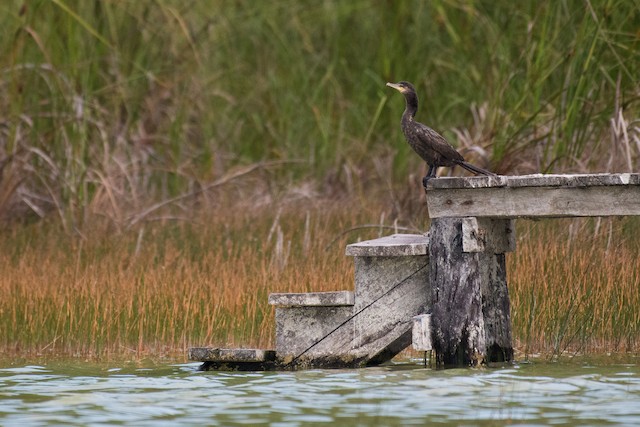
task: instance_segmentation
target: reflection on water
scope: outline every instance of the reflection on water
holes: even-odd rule
[[[42,366],[25,366],[0,369],[0,425],[154,425],[263,425],[288,426],[311,425],[423,425],[435,423],[446,425],[640,425],[640,370],[636,364],[624,364],[597,366],[587,364],[533,363],[493,369],[462,369],[437,371],[410,364],[355,370],[316,370],[293,372],[222,373],[196,371],[198,364],[189,364],[142,368],[61,363]]]

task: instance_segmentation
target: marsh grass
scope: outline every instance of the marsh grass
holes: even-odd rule
[[[335,213],[323,216],[282,212],[272,216],[265,210],[253,215],[202,218],[208,225],[186,223],[147,227],[143,232],[88,240],[70,239],[58,228],[40,224],[28,231],[22,230],[10,240],[4,240],[1,261],[0,339],[3,352],[26,354],[75,354],[89,356],[164,354],[183,353],[188,345],[271,346],[273,339],[273,311],[266,303],[269,292],[317,291],[352,288],[352,268],[339,244],[326,251],[330,235],[324,231],[348,228],[358,219]]]
[[[640,341],[640,309],[640,275],[638,267],[639,244],[634,236],[640,223],[634,219],[608,219],[554,220],[546,223],[527,223],[519,225],[518,250],[509,256],[509,281],[516,346],[525,355],[542,352],[553,355],[569,353],[637,352]]]
[[[267,304],[268,293],[343,290],[353,289],[353,261],[344,255],[344,245],[357,240],[373,238],[393,232],[379,225],[361,226],[381,205],[363,206],[359,214],[348,214],[345,210],[298,203],[286,209],[246,212],[242,215],[201,217],[197,223],[148,224],[143,231],[96,237],[86,241],[68,237],[60,228],[42,223],[16,232],[10,240],[3,240],[0,252],[0,293],[0,349],[7,355],[73,355],[85,357],[183,357],[188,346],[274,346],[274,312]],[[518,224],[518,250],[507,257],[516,350],[526,354],[560,354],[568,351],[589,353],[638,351],[640,332],[640,275],[637,268],[638,241],[629,236],[637,234],[638,220],[560,220]]]

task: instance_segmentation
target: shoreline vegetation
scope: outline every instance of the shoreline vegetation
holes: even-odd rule
[[[307,4],[291,0],[268,2],[127,1],[9,0],[0,5],[0,330],[0,355],[32,357],[59,355],[96,358],[183,355],[189,345],[273,347],[273,309],[267,305],[268,293],[353,289],[353,261],[344,255],[345,244],[396,232],[426,232],[429,224],[420,181],[427,168],[404,141],[399,124],[404,103],[384,86],[387,81],[410,80],[417,86],[421,103],[417,118],[441,132],[471,162],[500,174],[634,172],[640,171],[640,4],[634,0],[496,1],[453,0],[426,2],[325,1]],[[507,255],[515,350],[520,354],[640,352],[640,218],[517,221],[517,252]],[[461,170],[442,169],[443,174],[463,174]]]
[[[248,215],[206,216],[192,222],[147,225],[132,233],[88,239],[69,238],[56,225],[38,224],[12,232],[0,245],[0,293],[0,354],[30,356],[62,355],[103,358],[124,356],[141,357],[184,354],[190,346],[250,347],[273,348],[274,339],[274,311],[267,303],[268,293],[353,290],[353,259],[344,255],[344,246],[351,242],[391,234],[382,215],[380,223],[363,226],[378,205],[364,207],[355,215],[339,206],[329,208],[306,201],[275,212],[266,208]],[[524,357],[533,354],[637,353],[640,349],[640,272],[638,268],[640,218],[571,220],[517,221],[517,251],[506,256],[515,350]]]

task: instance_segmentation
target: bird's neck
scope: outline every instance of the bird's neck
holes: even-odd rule
[[[402,119],[404,121],[412,121],[415,116],[418,109],[418,100],[417,95],[411,93],[407,93],[409,94],[405,94],[406,106]]]

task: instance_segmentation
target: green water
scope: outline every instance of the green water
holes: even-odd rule
[[[197,371],[198,364],[92,364],[73,361],[24,365],[0,364],[0,426],[101,425],[130,425],[151,426],[174,425],[259,425],[288,426],[317,425],[375,426],[434,425],[640,425],[640,370],[636,359],[624,363],[590,362],[522,363],[500,368],[436,370],[422,368],[419,364],[408,362],[383,367],[354,370],[314,370],[294,372],[255,372],[233,373]]]

